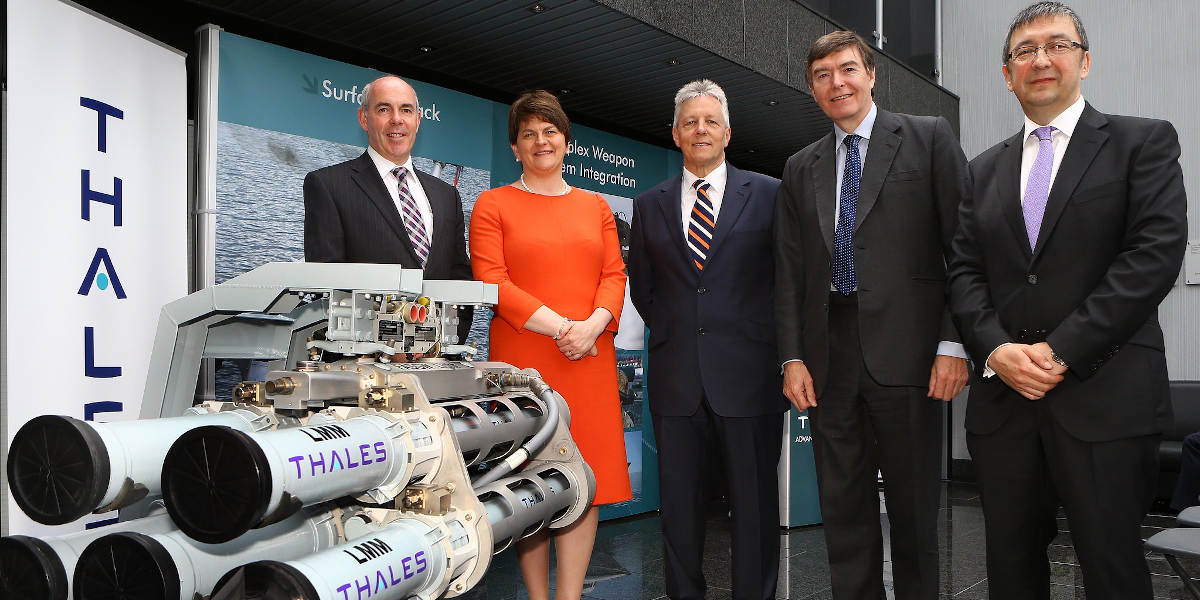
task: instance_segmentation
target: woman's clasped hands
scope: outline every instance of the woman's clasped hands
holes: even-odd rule
[[[597,356],[598,352],[595,346],[595,341],[603,330],[604,324],[596,325],[591,318],[584,321],[566,321],[560,329],[556,342],[559,350],[567,359],[574,361],[589,356]]]

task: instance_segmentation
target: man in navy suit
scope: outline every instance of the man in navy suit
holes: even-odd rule
[[[635,198],[629,260],[631,298],[650,331],[648,393],[658,447],[667,595],[674,600],[703,600],[706,586],[702,569],[705,493],[714,470],[724,468],[732,517],[732,591],[736,600],[774,599],[778,574],[779,536],[777,465],[781,449],[784,402],[778,367],[773,318],[774,268],[772,245],[778,179],[734,168],[725,161],[725,149],[731,138],[727,101],[724,91],[710,80],[689,82],[676,95],[672,136],[682,152],[684,171]]]
[[[424,270],[424,279],[473,279],[466,248],[464,214],[459,193],[454,187],[429,174],[415,170],[411,156],[421,118],[416,91],[399,77],[384,76],[365,86],[357,118],[368,137],[368,148],[360,157],[311,172],[304,180],[305,225],[304,230],[305,261],[315,262],[391,263]],[[459,341],[464,344],[472,316],[470,306],[459,309]]]
[[[1154,595],[1139,529],[1155,493],[1159,439],[1172,420],[1163,337],[1156,309],[1178,278],[1185,249],[1187,201],[1179,159],[1181,149],[1175,129],[1167,121],[1103,114],[1082,98],[1081,83],[1090,71],[1089,43],[1083,25],[1075,11],[1058,2],[1039,2],[1019,12],[1004,42],[1002,72],[1026,117],[1014,135],[980,154],[970,164],[972,192],[963,206],[950,269],[953,313],[981,376],[972,386],[966,416],[967,444],[976,469],[986,528],[988,589],[993,598],[1049,599],[1051,593],[1047,547],[1058,534],[1057,508],[1064,507],[1088,599],[1148,600]]]

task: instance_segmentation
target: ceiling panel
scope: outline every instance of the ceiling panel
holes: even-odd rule
[[[572,121],[666,147],[673,147],[669,127],[674,92],[685,82],[705,76],[722,84],[729,96],[734,136],[728,151],[732,163],[777,176],[788,156],[829,130],[830,124],[808,94],[591,0],[428,0],[186,0],[196,13],[231,31],[344,60],[349,52],[358,64],[413,77],[507,103],[522,91],[542,87],[558,93]]]

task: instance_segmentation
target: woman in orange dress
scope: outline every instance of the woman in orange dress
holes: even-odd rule
[[[470,227],[471,261],[475,279],[499,285],[499,299],[490,328],[489,358],[540,371],[547,383],[564,397],[571,411],[570,431],[584,459],[596,474],[597,487],[594,503],[578,521],[556,533],[557,579],[556,600],[580,598],[598,523],[598,505],[631,499],[617,383],[614,337],[623,303],[626,278],[612,211],[601,196],[569,187],[562,178],[562,165],[570,138],[570,125],[556,97],[540,89],[523,95],[512,104],[507,122],[512,151],[524,170],[517,183],[483,192],[474,205]],[[531,600],[549,600],[549,534],[543,532],[517,543],[519,563]]]

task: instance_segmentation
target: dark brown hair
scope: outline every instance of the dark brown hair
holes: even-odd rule
[[[855,32],[847,30],[840,30],[823,35],[814,42],[807,56],[806,63],[806,81],[811,89],[813,82],[813,63],[847,47],[856,47],[863,60],[863,66],[868,73],[873,73],[875,68],[874,51],[866,41]]]
[[[531,118],[536,117],[557,127],[563,134],[567,142],[571,141],[570,123],[556,96],[545,90],[534,90],[520,95],[512,104],[508,116],[508,133],[510,144],[515,145],[517,141],[518,132],[522,124]]]
[[[1088,38],[1080,17],[1073,9],[1059,2],[1044,1],[1036,3],[1020,11],[1014,18],[1010,26],[1005,40],[1002,57],[1002,64],[1007,64],[1009,59],[1011,39],[1016,29],[1042,19],[1046,19],[1061,15],[1069,16],[1072,20],[1080,39],[1081,47],[1085,52],[1089,50]]]

